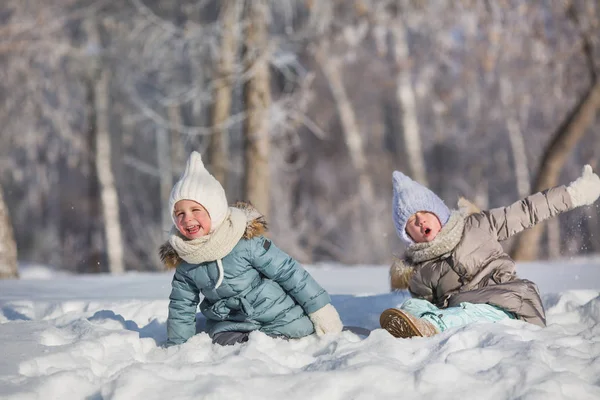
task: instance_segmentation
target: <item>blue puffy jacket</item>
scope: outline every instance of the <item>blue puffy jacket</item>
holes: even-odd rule
[[[215,289],[219,274],[216,260],[193,265],[179,259],[172,282],[167,327],[168,338],[167,345],[182,344],[195,334],[196,311],[201,293],[204,297],[199,307],[207,321],[206,328],[211,337],[216,333],[227,331],[247,332],[257,330],[273,336],[284,336],[292,338],[298,338],[314,333],[314,327],[308,316],[330,302],[330,296],[294,259],[274,245],[269,239],[259,235],[240,240],[231,252],[222,259],[224,274],[222,284]]]

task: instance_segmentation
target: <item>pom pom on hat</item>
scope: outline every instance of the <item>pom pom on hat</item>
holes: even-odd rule
[[[189,157],[184,171],[180,179],[174,186],[170,194],[169,205],[172,221],[176,224],[175,217],[173,213],[175,204],[181,200],[192,200],[202,205],[207,211],[211,219],[212,226],[211,231],[213,231],[224,221],[227,216],[228,210],[228,204],[225,192],[218,180],[212,176],[204,166],[200,153],[193,151]]]
[[[409,218],[416,213],[420,211],[425,211],[430,212],[436,215],[444,227],[450,216],[450,210],[440,198],[430,190],[402,173],[398,171],[393,171],[393,200],[392,209],[393,219],[398,236],[404,241],[409,244],[415,243],[406,232],[406,226]]]

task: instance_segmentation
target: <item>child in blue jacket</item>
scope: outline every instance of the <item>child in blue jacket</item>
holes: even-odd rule
[[[274,337],[298,338],[313,334],[339,333],[342,329],[342,322],[327,293],[296,261],[263,235],[267,228],[265,218],[251,205],[240,202],[229,208],[224,190],[220,184],[205,168],[199,153],[193,152],[189,158],[184,173],[171,191],[169,207],[175,227],[171,232],[168,242],[161,246],[160,255],[163,262],[168,268],[175,268],[172,284],[167,325],[167,346],[185,343],[196,331],[196,311],[198,304],[207,321],[206,329],[214,344],[227,345],[247,341],[250,332],[257,330]]]

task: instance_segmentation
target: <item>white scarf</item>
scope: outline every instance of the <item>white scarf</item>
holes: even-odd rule
[[[418,263],[430,260],[442,256],[449,255],[459,243],[462,238],[464,228],[465,220],[464,214],[455,210],[451,214],[447,222],[442,228],[435,238],[430,242],[425,242],[412,244],[407,250],[407,255],[413,262]]]
[[[175,227],[171,232],[169,239],[170,244],[180,257],[185,261],[191,264],[198,264],[209,261],[216,261],[219,269],[219,277],[215,288],[219,287],[223,279],[224,273],[221,259],[231,252],[242,237],[246,229],[248,220],[246,213],[238,208],[233,207],[229,207],[227,216],[221,225],[210,234],[196,239],[186,239]]]

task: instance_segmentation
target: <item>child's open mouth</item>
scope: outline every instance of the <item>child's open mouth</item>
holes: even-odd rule
[[[197,225],[194,226],[186,228],[187,232],[192,235],[198,233],[200,231],[200,227]]]
[[[426,228],[424,231],[425,235],[429,235],[431,233],[431,229],[430,228]]]

